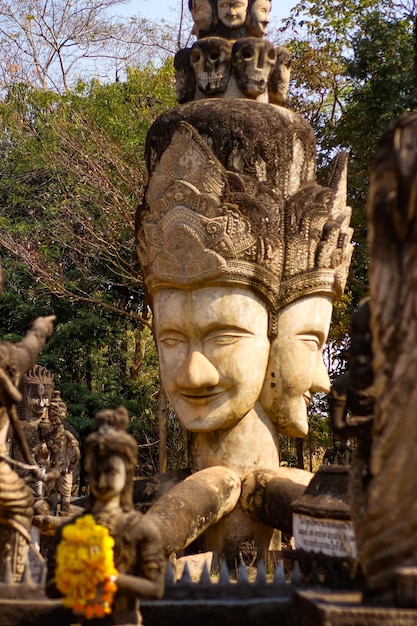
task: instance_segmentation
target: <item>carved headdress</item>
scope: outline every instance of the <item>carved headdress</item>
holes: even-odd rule
[[[272,105],[231,100],[188,104],[181,107],[181,119],[177,110],[160,119],[165,131],[162,140],[158,124],[148,135],[147,155],[151,174],[143,205],[138,211],[137,247],[146,286],[151,296],[161,288],[189,289],[204,285],[238,285],[255,290],[270,310],[270,330],[273,335],[276,316],[282,307],[306,295],[325,294],[335,299],[340,296],[345,285],[352,250],[349,223],[350,211],[346,206],[346,159],[339,157],[329,188],[315,184],[315,146],[310,127],[295,114]],[[240,119],[245,119],[246,128],[242,128]]]

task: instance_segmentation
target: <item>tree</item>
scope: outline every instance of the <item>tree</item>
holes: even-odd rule
[[[145,19],[120,20],[113,13],[117,6],[125,4],[127,0],[18,0],[0,0],[0,39],[3,60],[0,72],[0,84],[5,90],[12,84],[24,84],[41,89],[48,89],[62,94],[75,86],[80,79],[89,80],[93,77],[103,80],[119,80],[126,68],[146,64],[158,57],[162,63],[175,49],[177,36],[167,23],[158,24]]]
[[[2,204],[0,228],[0,246],[23,261],[37,279],[57,296],[98,305],[121,315],[134,316],[142,323],[148,323],[139,316],[143,306],[142,281],[134,250],[134,219],[136,208],[141,198],[146,178],[143,148],[147,130],[155,117],[174,102],[170,68],[164,67],[157,71],[151,68],[129,72],[128,81],[105,85],[93,83],[63,97],[25,87],[11,91],[0,109],[3,121],[3,154],[0,193]]]
[[[150,67],[129,71],[127,81],[104,85],[94,81],[62,96],[23,85],[14,86],[0,105],[2,119],[0,183],[0,244],[7,287],[0,309],[5,324],[3,338],[13,339],[23,334],[37,312],[55,312],[58,318],[57,329],[42,356],[42,363],[51,369],[78,429],[87,433],[95,412],[100,408],[125,404],[132,415],[132,428],[146,453],[148,471],[155,466],[157,431],[158,369],[156,352],[148,326],[140,271],[134,252],[134,218],[146,179],[143,145],[149,125],[165,109],[173,106],[175,99],[172,83],[172,69],[168,65],[157,69]]]

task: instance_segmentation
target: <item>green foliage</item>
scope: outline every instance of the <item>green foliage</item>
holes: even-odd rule
[[[158,115],[175,104],[171,65],[167,64],[158,69],[151,67],[130,69],[126,82],[103,85],[95,81],[88,85],[80,83],[75,90],[62,96],[34,89],[26,85],[15,85],[0,104],[2,164],[0,168],[0,243],[6,286],[0,309],[2,324],[0,338],[18,340],[27,330],[36,316],[54,313],[57,319],[55,331],[38,360],[53,372],[56,386],[68,406],[70,421],[84,437],[91,428],[91,421],[97,410],[125,405],[131,417],[131,429],[141,446],[158,440],[157,418],[158,368],[156,352],[151,333],[142,315],[144,305],[141,274],[135,257],[134,234],[134,216],[146,182],[144,143],[149,126]],[[155,465],[156,453],[147,467]]]

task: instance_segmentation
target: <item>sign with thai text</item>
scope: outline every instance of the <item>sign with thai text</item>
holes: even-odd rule
[[[354,533],[352,523],[349,521],[315,518],[306,515],[293,513],[293,530],[295,546],[296,548],[337,557],[356,557],[356,546]]]

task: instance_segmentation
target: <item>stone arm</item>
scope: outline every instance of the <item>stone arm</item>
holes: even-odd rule
[[[26,461],[32,466],[33,458],[23,434],[14,405],[22,399],[18,386],[20,377],[35,364],[39,353],[43,347],[48,337],[52,335],[55,316],[38,317],[33,323],[31,328],[17,345],[6,342],[0,342],[0,446],[4,445],[9,422],[11,421],[18,443],[22,450]]]
[[[237,474],[228,468],[221,466],[207,468],[194,473],[182,482],[177,484],[155,502],[146,514],[146,518],[155,524],[161,536],[164,551],[167,558],[172,554],[181,550],[188,546],[210,526],[216,523],[224,516],[231,512],[239,501],[241,490],[241,482]]]
[[[30,329],[26,334],[20,343],[13,345],[13,363],[19,376],[27,371],[35,365],[37,358],[47,339],[52,335],[53,329],[53,323],[56,319],[54,315],[36,318]]]
[[[164,588],[165,558],[160,535],[156,527],[145,515],[135,527],[129,537],[132,543],[136,545],[136,564],[134,568],[135,574],[128,574],[120,572],[117,580],[118,590],[122,593],[143,599],[162,598]]]
[[[314,475],[309,472],[295,468],[280,467],[275,470],[255,470],[247,475],[242,484],[242,492],[240,503],[242,510],[254,520],[262,522],[287,534],[291,535],[293,531],[292,524],[292,504],[302,495]]]

